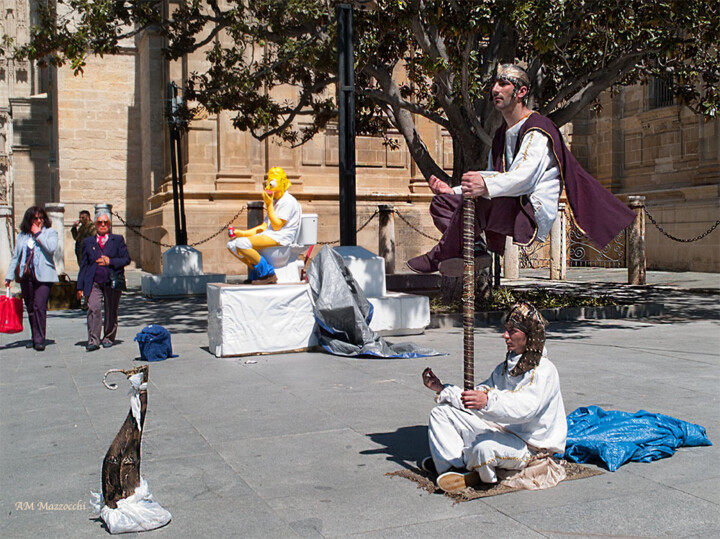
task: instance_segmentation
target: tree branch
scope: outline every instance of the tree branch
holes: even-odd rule
[[[416,163],[424,177],[428,179],[433,174],[440,177],[447,177],[447,175],[435,161],[418,133],[410,111],[398,105],[402,100],[399,88],[389,72],[372,66],[367,66],[368,74],[374,77],[380,86],[392,99],[386,104],[391,107],[394,123],[404,138],[413,159]]]

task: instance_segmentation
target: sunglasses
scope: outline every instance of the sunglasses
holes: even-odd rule
[[[108,226],[110,223],[110,221],[103,220],[99,220],[95,222],[97,223],[95,224],[99,225],[103,225]]]
[[[33,221],[44,221],[44,218],[41,216],[37,215],[33,217]]]

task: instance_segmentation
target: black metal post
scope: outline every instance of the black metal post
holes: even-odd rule
[[[357,244],[356,233],[356,187],[355,164],[355,136],[354,69],[353,36],[353,17],[352,6],[348,4],[338,4],[336,13],[338,25],[338,128],[339,150],[339,197],[340,239],[341,245],[353,246]]]
[[[178,165],[177,164],[178,178],[179,211],[180,223],[180,238],[178,242],[175,242],[179,245],[187,245],[187,231],[185,210],[184,203],[184,190],[183,167],[181,148],[181,139],[178,131],[176,138],[177,149],[176,153]]]
[[[176,245],[187,245],[187,231],[185,222],[184,201],[181,149],[180,142],[179,119],[177,115],[179,104],[177,94],[177,86],[173,83],[169,83],[167,88],[168,110],[168,121],[170,141],[171,172],[173,195],[173,204],[175,232],[175,241]]]

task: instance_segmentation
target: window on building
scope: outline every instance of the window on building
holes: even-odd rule
[[[672,82],[670,78],[664,78],[654,77],[650,79],[649,90],[649,108],[653,109],[671,106],[674,104],[674,97],[672,91]]]

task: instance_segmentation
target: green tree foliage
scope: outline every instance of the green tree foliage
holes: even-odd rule
[[[423,174],[448,178],[426,148],[416,122],[422,117],[446,129],[452,136],[455,162],[453,184],[464,170],[484,168],[490,138],[500,120],[487,96],[498,63],[517,62],[527,66],[533,82],[530,105],[562,126],[595,100],[602,91],[649,80],[652,75],[671,79],[674,93],[681,103],[710,118],[718,115],[720,68],[720,3],[701,0],[381,0],[359,3],[372,4],[368,10],[355,9],[354,30],[358,132],[376,134],[400,133]],[[188,0],[175,4],[153,0],[135,2],[119,0],[59,0],[39,8],[30,43],[16,53],[57,65],[70,64],[77,73],[82,71],[87,55],[117,53],[122,40],[148,30],[166,37],[166,58],[175,60],[193,51],[205,52],[207,70],[193,73],[185,83],[188,96],[212,112],[233,111],[235,128],[249,131],[260,140],[274,135],[294,146],[307,141],[336,117],[334,94],[337,80],[335,0]],[[286,84],[297,88],[294,100],[278,99],[272,89]]]

